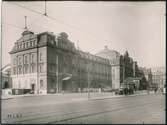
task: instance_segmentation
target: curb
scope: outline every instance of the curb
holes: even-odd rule
[[[143,94],[129,95],[115,96],[111,97],[99,98],[90,98],[90,100],[101,100],[106,99],[117,98],[130,97],[138,96],[147,95],[147,93],[143,93]]]
[[[127,95],[119,95],[115,96],[101,97],[93,97],[89,99],[88,100],[92,99],[90,100],[96,100],[105,99],[114,98],[127,97],[132,96],[143,95],[147,95],[147,93],[139,93],[141,94]],[[24,97],[28,97],[41,96],[48,96],[51,94],[47,95],[31,95],[21,96],[11,97],[5,98],[1,98],[1,100],[6,100],[20,98]],[[88,98],[77,98],[79,99],[75,98],[70,99],[74,101],[75,100],[84,100]],[[52,96],[54,96],[53,94]],[[151,93],[150,92],[150,94],[151,94]]]

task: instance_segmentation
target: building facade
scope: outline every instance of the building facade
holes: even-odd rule
[[[11,75],[11,68],[10,64],[5,65],[2,69],[2,87],[1,85],[2,89],[7,89],[12,88],[12,84]]]
[[[151,69],[152,68],[141,67],[139,68],[142,73],[143,71],[144,78],[144,82],[147,84],[144,85],[146,89],[150,89],[155,87],[155,86],[152,81],[153,79],[153,75]]]
[[[152,83],[158,88],[162,88],[160,89],[164,88],[164,87],[166,83],[166,77],[165,68],[163,67],[153,67],[155,68],[151,68],[152,72]]]
[[[113,50],[109,50],[106,46],[104,50],[94,55],[77,49],[76,50],[74,43],[69,40],[67,35],[64,31],[58,35],[48,32],[44,32],[39,34],[35,34],[32,32],[27,30],[22,33],[21,38],[15,42],[15,44],[11,52],[10,51],[12,61],[11,63],[11,67],[12,87],[14,94],[21,94],[25,93],[30,92],[37,94],[56,93],[64,91],[71,92],[84,92],[90,90],[94,91],[100,88],[103,89],[118,89],[123,84],[125,79],[129,77],[133,77],[137,76],[137,64],[132,59],[127,52],[123,55]]]

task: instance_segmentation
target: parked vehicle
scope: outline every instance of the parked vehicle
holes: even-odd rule
[[[116,95],[123,95],[124,91],[124,90],[125,89],[121,88],[116,91],[115,92]]]
[[[134,94],[134,90],[131,88],[120,88],[119,90],[114,93],[120,95],[126,94],[124,95],[129,95]]]

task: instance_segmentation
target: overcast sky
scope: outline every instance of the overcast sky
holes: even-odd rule
[[[55,35],[61,32],[65,32],[69,35],[69,39],[77,45],[77,40],[79,46],[83,51],[87,51],[93,54],[98,52],[103,49],[106,44],[110,50],[111,49],[116,50],[122,54],[128,49],[129,54],[133,59],[137,61],[139,66],[151,67],[156,66],[165,66],[165,26],[166,28],[165,19],[165,2],[76,2],[78,1],[72,2],[65,1],[63,2],[47,2],[47,14],[50,16],[55,18],[57,20],[52,20],[39,14],[35,13],[31,11],[20,7],[12,3],[15,3],[24,6],[29,9],[44,13],[45,7],[43,2],[3,2],[2,7],[2,23],[4,23],[2,29],[2,44],[3,50],[2,57],[3,61],[2,65],[5,65],[10,62],[10,56],[8,52],[12,49],[15,41],[21,37],[22,29],[17,28],[10,25],[9,24],[22,28],[24,28],[24,16],[27,16],[27,20],[28,28],[36,33],[47,31],[54,32]]]

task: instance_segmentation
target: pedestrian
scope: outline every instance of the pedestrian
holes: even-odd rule
[[[155,88],[155,94],[157,92],[157,88]]]

